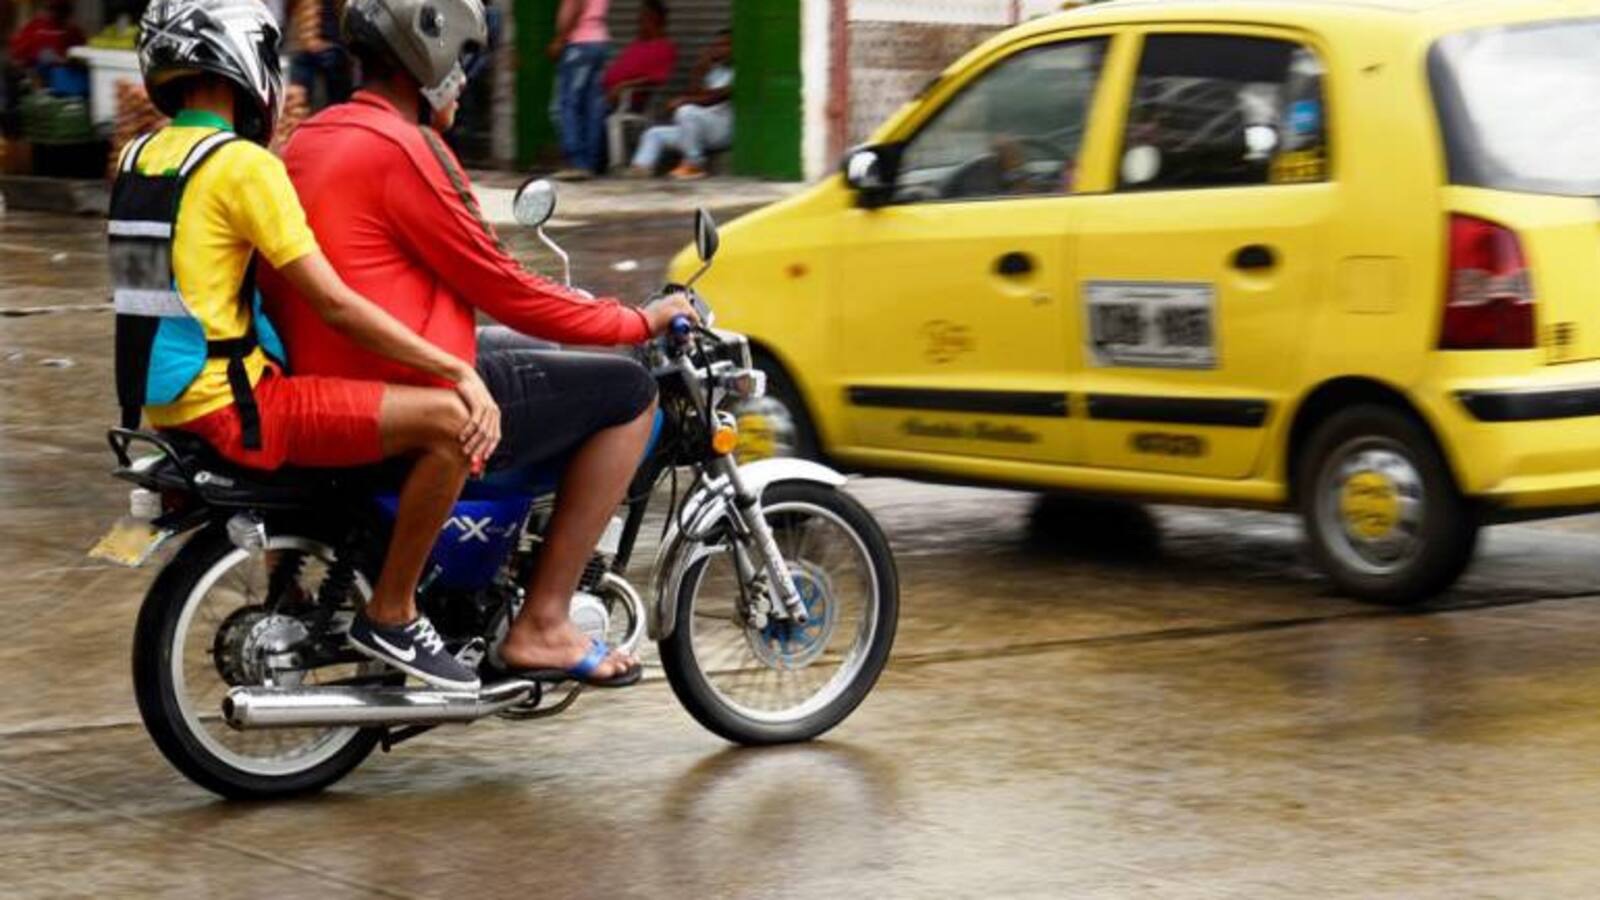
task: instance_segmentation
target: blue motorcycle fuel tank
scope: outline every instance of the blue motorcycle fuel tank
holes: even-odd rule
[[[500,471],[469,482],[441,532],[423,574],[432,584],[446,589],[472,591],[489,587],[515,548],[522,527],[536,499],[554,493],[568,461],[564,458],[523,468]],[[390,492],[375,499],[391,520],[396,515],[398,496]],[[663,416],[658,412],[644,459],[648,460],[654,451],[662,429]]]

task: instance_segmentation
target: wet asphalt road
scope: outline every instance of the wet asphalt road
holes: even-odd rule
[[[897,550],[905,605],[895,657],[877,691],[851,720],[818,744],[770,751],[736,751],[693,724],[661,681],[582,702],[554,721],[444,729],[378,757],[322,798],[270,805],[225,805],[167,768],[138,725],[126,669],[134,613],[150,575],[90,567],[80,554],[126,503],[100,436],[111,416],[102,239],[96,222],[11,213],[0,229],[0,896],[820,897],[1592,896],[1600,890],[1600,645],[1600,523],[1588,518],[1493,529],[1464,584],[1427,614],[1398,614],[1335,598],[1301,560],[1293,520],[1267,514],[1042,501],[1024,494],[864,479],[850,488],[880,516]],[[569,236],[583,282],[638,297],[687,234],[675,221],[586,228]]]

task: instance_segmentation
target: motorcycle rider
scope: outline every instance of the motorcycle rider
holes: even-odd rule
[[[347,468],[403,455],[415,460],[402,488],[392,543],[373,593],[372,610],[399,610],[409,603],[435,538],[446,521],[473,462],[486,460],[499,442],[498,410],[474,368],[430,343],[343,282],[319,249],[281,161],[267,150],[283,97],[278,28],[260,0],[153,0],[143,17],[138,48],[145,83],[154,105],[173,118],[171,125],[128,145],[119,163],[108,226],[117,323],[116,370],[124,427],[137,427],[143,414],[154,428],[195,433],[234,464],[268,471],[284,465]],[[254,278],[257,261],[271,265],[325,325],[365,350],[432,376],[431,387],[388,385],[376,380],[284,374],[281,343],[261,311]],[[415,616],[360,620],[351,632],[358,647],[392,646],[406,656],[401,669],[441,687],[476,690],[479,678],[447,654],[429,621]]]
[[[678,294],[639,310],[610,299],[595,300],[522,270],[482,217],[465,172],[437,131],[449,128],[471,59],[486,41],[481,0],[350,0],[344,15],[345,41],[362,64],[363,85],[350,102],[325,110],[302,124],[285,148],[286,166],[333,266],[356,287],[371,294],[401,321],[460,360],[474,361],[503,413],[504,440],[488,467],[505,470],[567,455],[555,510],[523,608],[497,654],[506,672],[546,680],[570,679],[613,688],[638,681],[640,661],[581,635],[568,619],[570,602],[585,567],[638,466],[655,421],[655,382],[639,363],[624,356],[541,349],[503,329],[479,346],[474,315],[480,310],[519,333],[586,346],[634,344],[664,332],[675,317],[695,315],[687,299]],[[376,358],[320,321],[294,282],[273,285],[274,314],[284,329],[295,370],[335,376],[366,376],[402,384],[431,384],[429,373]]]

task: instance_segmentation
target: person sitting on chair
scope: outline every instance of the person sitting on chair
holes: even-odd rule
[[[653,175],[665,152],[673,149],[682,153],[683,160],[669,175],[676,180],[688,180],[706,178],[706,154],[731,148],[734,128],[734,114],[732,101],[734,77],[732,31],[721,31],[696,64],[690,82],[700,87],[669,102],[668,109],[673,114],[674,124],[653,127],[646,131],[628,173],[638,178]]]

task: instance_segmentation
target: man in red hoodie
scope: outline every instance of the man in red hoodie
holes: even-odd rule
[[[652,427],[655,409],[654,382],[642,366],[628,357],[534,349],[503,330],[480,349],[474,315],[480,310],[519,333],[553,341],[593,346],[639,343],[665,331],[676,316],[694,314],[681,294],[639,310],[610,299],[595,300],[526,272],[506,252],[481,216],[464,171],[437,132],[419,121],[447,127],[465,80],[463,58],[476,51],[484,33],[481,0],[350,0],[344,15],[345,40],[362,64],[364,84],[350,102],[329,108],[301,125],[285,149],[285,164],[324,252],[343,278],[431,342],[464,360],[474,361],[501,409],[502,439],[489,468],[515,468],[570,453],[554,513],[523,610],[498,652],[508,673],[563,671],[576,680],[603,687],[633,684],[642,672],[638,660],[586,639],[568,620],[569,604],[585,566],[637,468]],[[296,373],[354,376],[396,383],[427,384],[427,376],[366,352],[324,325],[286,284],[264,272],[274,317]]]

